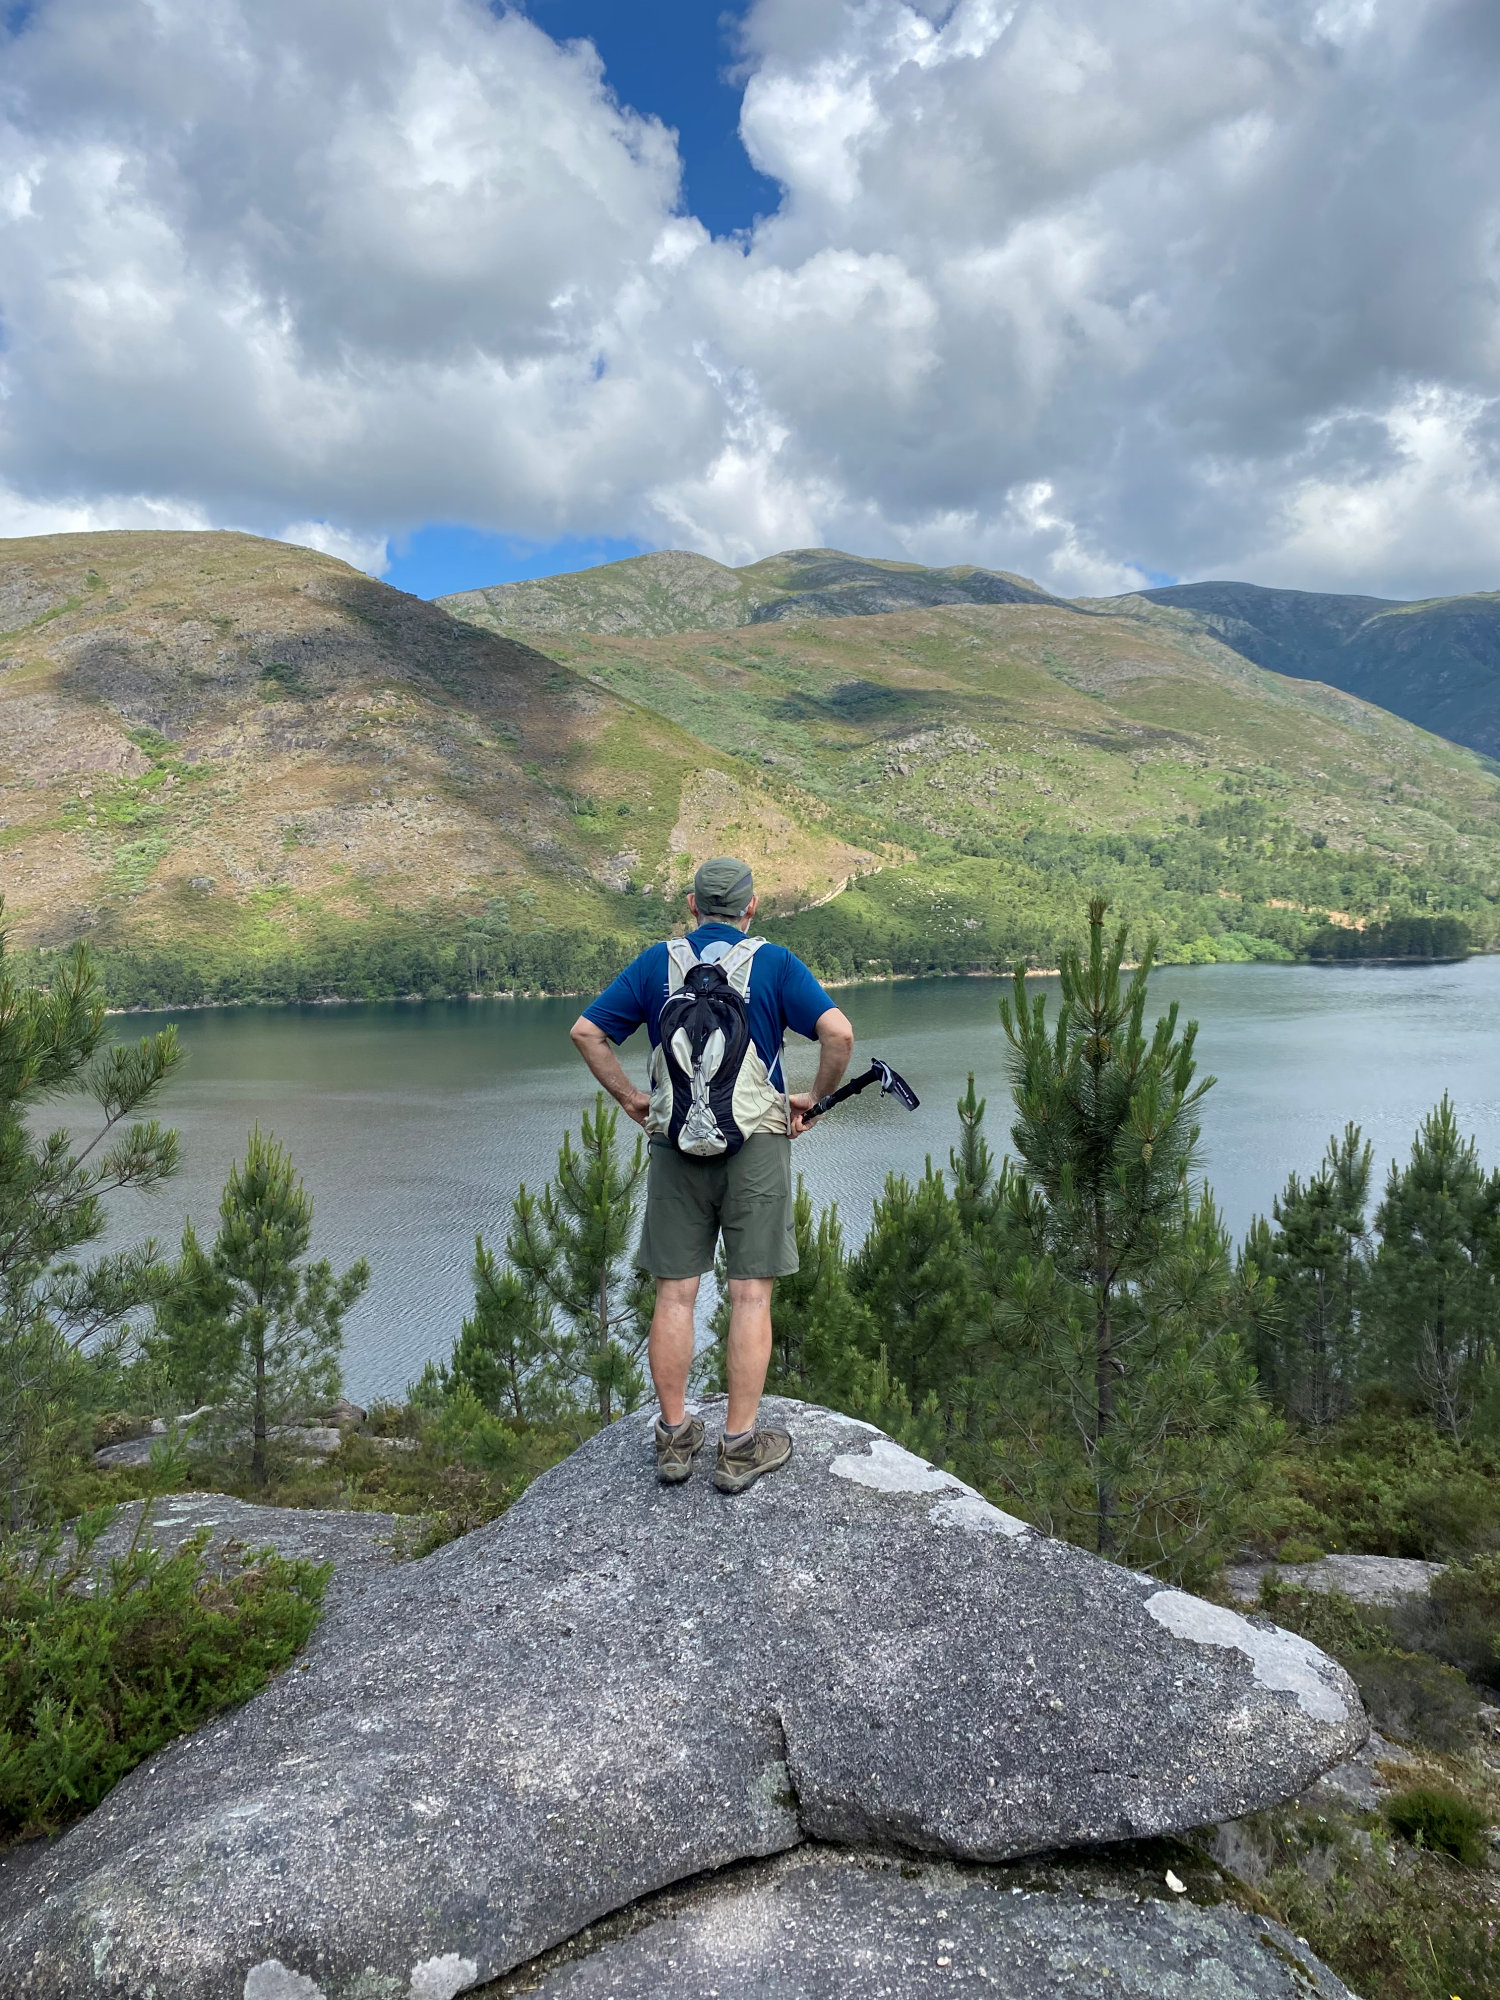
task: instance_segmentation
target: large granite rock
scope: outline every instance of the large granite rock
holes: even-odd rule
[[[789,1467],[732,1501],[712,1489],[704,1462],[686,1487],[656,1485],[648,1418],[618,1422],[536,1483],[504,1520],[382,1576],[330,1611],[300,1664],[254,1701],[141,1767],[26,1876],[27,1904],[0,1941],[0,1988],[7,1996],[170,1995],[175,2000],[449,1999],[668,1884],[812,1838],[879,1842],[979,1861],[1198,1826],[1289,1797],[1358,1747],[1367,1725],[1342,1670],[1304,1641],[1037,1535],[862,1424],[815,1408],[770,1405],[797,1438]]]
[[[561,1964],[513,1987],[542,2000],[735,2000],[1010,2000],[1288,2000],[1352,2000],[1347,1988],[1302,1943],[1276,1923],[1225,1904],[1203,1908],[1159,1883],[1144,1895],[1085,1870],[1079,1884],[1019,1885],[1014,1870],[960,1869],[817,1847],[702,1885],[621,1938],[583,1938]]]

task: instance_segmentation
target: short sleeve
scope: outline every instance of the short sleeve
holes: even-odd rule
[[[651,961],[657,946],[640,953],[584,1011],[584,1017],[592,1022],[617,1046],[626,1041],[648,1018],[646,1001],[650,986]]]
[[[810,1039],[815,1037],[817,1020],[835,1004],[808,968],[792,952],[786,951],[781,983],[781,1004],[786,1023],[793,1031]]]

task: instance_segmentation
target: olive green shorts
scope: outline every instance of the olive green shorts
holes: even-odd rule
[[[778,1277],[797,1272],[790,1137],[765,1133],[751,1136],[732,1157],[704,1160],[684,1155],[663,1138],[650,1141],[645,1215],[636,1260],[637,1268],[661,1280],[695,1277],[712,1269],[721,1231],[729,1278]]]

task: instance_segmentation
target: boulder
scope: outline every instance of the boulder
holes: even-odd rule
[[[144,1538],[169,1555],[200,1529],[210,1529],[209,1548],[220,1556],[271,1547],[285,1557],[334,1566],[325,1605],[344,1599],[376,1573],[394,1566],[398,1539],[418,1525],[410,1517],[353,1510],[304,1510],[253,1504],[223,1494],[191,1492],[155,1498]],[[122,1505],[93,1549],[96,1563],[125,1552],[134,1536],[143,1502]]]
[[[152,1448],[158,1441],[157,1434],[147,1433],[137,1438],[124,1440],[96,1450],[93,1455],[94,1464],[101,1469],[122,1467],[131,1468],[143,1467],[149,1464]]]
[[[685,1487],[656,1484],[648,1416],[622,1419],[535,1483],[505,1518],[415,1562],[375,1575],[322,1622],[301,1664],[253,1701],[143,1765],[26,1875],[27,1903],[0,1941],[0,1990],[9,1996],[172,1995],[174,2000],[451,1994],[519,1965],[605,1915],[690,1876],[815,1840],[882,1843],[977,1862],[1196,1827],[1288,1798],[1358,1748],[1367,1729],[1356,1693],[1341,1669],[1305,1641],[1039,1535],[865,1425],[809,1406],[769,1403],[767,1417],[791,1427],[797,1446],[789,1466],[734,1500],[713,1490],[704,1460]],[[710,1451],[723,1414],[710,1408]]]
[[[1156,1880],[1154,1894],[1124,1887],[1091,1870],[1075,1885],[1062,1869],[1048,1886],[1017,1882],[1015,1870],[904,1863],[880,1855],[805,1847],[777,1862],[719,1877],[681,1897],[667,1897],[661,1914],[620,1938],[586,1936],[526,1992],[536,2000],[657,2000],[665,1992],[684,2000],[759,2000],[771,1994],[798,2000],[940,2000],[1184,2000],[1210,1994],[1220,2000],[1350,2000],[1347,1987],[1281,1925],[1223,1903],[1204,1908]]]
[[[1230,1593],[1239,1603],[1254,1604],[1258,1599],[1262,1580],[1267,1576],[1283,1584],[1324,1594],[1337,1592],[1358,1603],[1390,1607],[1409,1597],[1430,1595],[1432,1580],[1446,1565],[1437,1562],[1356,1554],[1335,1554],[1304,1564],[1242,1563],[1229,1567],[1225,1579]]]

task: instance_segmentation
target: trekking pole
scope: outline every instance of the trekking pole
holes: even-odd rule
[[[907,1082],[890,1065],[879,1059],[873,1059],[869,1069],[840,1088],[820,1098],[805,1116],[808,1122],[875,1084],[879,1084],[882,1095],[893,1095],[909,1110],[917,1110],[920,1101]]]

